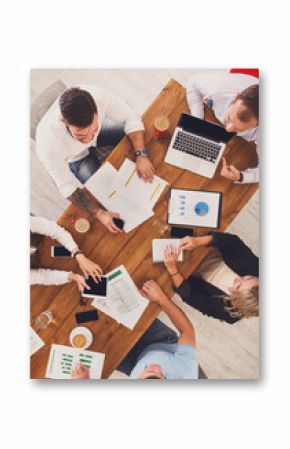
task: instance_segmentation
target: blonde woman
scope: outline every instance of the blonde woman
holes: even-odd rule
[[[215,233],[200,237],[186,237],[180,240],[180,249],[190,251],[202,246],[210,246],[218,249],[223,263],[220,272],[220,276],[212,276],[212,280],[208,282],[196,273],[192,273],[187,279],[183,278],[178,269],[177,260],[179,250],[172,246],[168,246],[165,251],[164,262],[167,270],[171,277],[176,292],[181,296],[184,301],[204,314],[208,316],[222,320],[232,324],[243,318],[248,318],[259,315],[259,260],[240,238],[234,235],[227,233]]]

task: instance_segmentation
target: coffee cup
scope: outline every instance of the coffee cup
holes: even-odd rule
[[[88,328],[80,326],[73,329],[70,334],[69,339],[71,344],[74,348],[81,349],[86,349],[92,344],[93,338],[92,334]]]

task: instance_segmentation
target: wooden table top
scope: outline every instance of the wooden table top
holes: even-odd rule
[[[157,175],[167,180],[169,184],[154,208],[155,216],[127,234],[112,235],[98,222],[76,206],[70,205],[57,222],[70,232],[80,247],[89,258],[99,264],[105,273],[123,263],[139,289],[147,279],[155,279],[169,296],[173,296],[172,284],[169,276],[165,270],[163,264],[152,264],[151,245],[152,239],[169,236],[168,231],[161,231],[155,219],[166,221],[169,191],[169,187],[197,189],[223,192],[223,197],[220,232],[225,230],[258,188],[257,184],[237,185],[219,176],[220,166],[213,179],[208,179],[165,163],[164,159],[171,135],[182,112],[189,112],[184,87],[174,80],[170,80],[143,115],[143,119],[146,129],[145,138]],[[36,331],[46,344],[31,357],[31,378],[35,379],[44,378],[50,349],[52,343],[69,345],[69,334],[76,325],[75,312],[91,309],[89,300],[87,306],[79,306],[80,295],[74,282],[61,286],[31,286],[31,324],[34,328],[35,319],[43,310],[50,310],[55,318],[48,328]],[[150,303],[132,332],[128,329],[103,313],[99,312],[99,320],[84,324],[92,331],[94,338],[89,350],[106,353],[102,378],[108,378],[161,311],[158,305]],[[257,166],[257,157],[254,144],[247,142],[236,136],[229,143],[224,153],[229,163],[233,163],[239,169]],[[48,268],[79,271],[75,260],[57,260],[50,257],[50,248],[55,242],[49,238],[44,238],[40,250],[42,266]],[[208,252],[208,248],[201,248],[191,252],[186,252],[184,261],[180,266],[180,272],[186,277],[197,268]],[[125,137],[107,159],[118,169],[125,158],[134,159],[129,139]],[[154,119],[161,115],[167,116],[170,121],[170,136],[159,140],[154,137]],[[72,217],[85,217],[89,219],[91,226],[89,231],[83,235],[76,232],[72,223]],[[204,118],[217,122],[211,110],[206,109]],[[209,229],[196,227],[197,235],[207,234]]]

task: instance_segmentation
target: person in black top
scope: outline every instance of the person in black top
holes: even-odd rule
[[[236,322],[243,318],[248,318],[259,315],[259,260],[238,236],[227,233],[214,233],[209,235],[198,237],[186,237],[180,240],[180,249],[187,250],[193,250],[201,246],[209,246],[218,248],[224,261],[229,268],[238,275],[229,289],[229,293],[224,292],[210,283],[193,273],[186,280],[179,272],[177,266],[177,261],[179,250],[170,245],[166,248],[164,258],[165,266],[173,281],[175,291],[181,296],[184,301],[204,314],[211,317],[216,318],[231,324]]]

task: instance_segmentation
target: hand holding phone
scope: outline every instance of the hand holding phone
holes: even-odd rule
[[[123,220],[119,218],[114,217],[113,220],[114,224],[120,229],[123,230],[124,226],[124,220]]]

